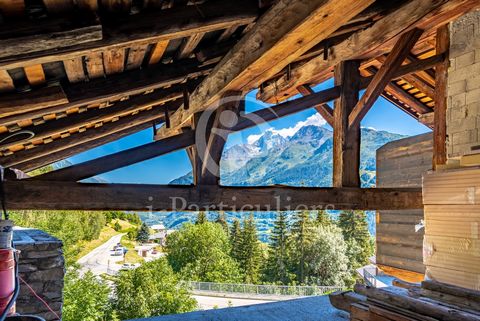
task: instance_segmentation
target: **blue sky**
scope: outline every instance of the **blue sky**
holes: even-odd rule
[[[107,173],[101,175],[102,178],[112,183],[138,183],[165,184],[189,172],[191,168],[190,162],[185,151],[181,150],[167,155],[136,164]],[[360,124],[365,127],[371,127],[376,129],[411,136],[427,132],[429,129],[384,99],[380,97]],[[285,133],[293,131],[304,122],[322,124],[323,120],[319,117],[314,109],[310,109],[263,125],[259,127],[252,128],[230,135],[227,143],[227,147],[235,144],[247,142],[248,137],[252,138],[267,130],[273,130]],[[107,144],[90,150],[68,159],[72,163],[78,163],[151,142],[153,138],[153,132],[151,128]],[[255,100],[255,91],[247,95],[246,112],[251,112],[269,106]],[[315,91],[328,88],[333,85],[333,81],[329,81],[316,87]]]

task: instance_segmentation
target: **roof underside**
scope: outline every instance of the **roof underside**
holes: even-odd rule
[[[191,0],[82,0],[72,1],[56,0],[16,1],[0,1],[1,18],[0,34],[0,164],[26,170],[32,170],[163,122],[167,113],[172,114],[184,104],[185,100],[235,45],[253,29],[256,22],[277,1]],[[301,67],[315,59],[327,59],[335,45],[374,25],[404,5],[405,1],[378,0],[345,24],[337,26],[335,32],[303,53],[281,71],[261,84],[258,99],[269,102],[279,102],[298,93],[297,86],[304,84],[315,85],[333,77],[331,68],[302,78],[302,82],[286,84],[285,79],[290,77],[293,69]],[[423,117],[434,110],[435,70],[428,69],[393,80],[384,91],[383,96],[416,119]],[[426,31],[412,51],[407,63],[435,56],[435,28]],[[387,52],[374,50],[369,53],[360,53],[362,76],[371,76],[380,68]],[[446,23],[453,18],[454,14],[440,17],[440,23]]]

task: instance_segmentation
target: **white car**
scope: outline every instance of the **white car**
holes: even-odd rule
[[[132,270],[136,268],[137,266],[135,264],[131,263],[124,263],[121,268],[121,270]]]

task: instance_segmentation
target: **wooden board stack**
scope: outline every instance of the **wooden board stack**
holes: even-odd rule
[[[480,168],[464,168],[460,169],[431,172],[424,175],[423,190],[423,198],[425,206],[425,232],[423,261],[426,267],[426,275],[430,278],[442,282],[480,291]]]
[[[337,292],[330,295],[330,300],[333,306],[350,313],[350,321],[432,321],[436,320],[455,321],[480,321],[480,292],[434,281],[424,281],[420,284],[397,282],[397,286],[381,288],[375,288],[357,284],[354,291],[342,292]]]

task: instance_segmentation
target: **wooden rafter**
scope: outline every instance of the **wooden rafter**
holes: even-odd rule
[[[191,119],[192,115],[209,107],[220,98],[228,90],[245,91],[257,86],[280,71],[305,52],[330,35],[343,24],[369,6],[374,1],[370,0],[314,0],[306,1],[296,0],[290,1],[282,0],[277,2],[264,14],[260,18],[253,27],[222,60],[216,67],[212,74],[197,88],[191,96],[191,101],[189,110],[180,109],[171,117],[172,129],[160,128],[157,135],[160,138],[169,136],[179,131],[183,124]]]
[[[415,0],[402,3],[401,7],[394,10],[368,28],[357,32],[341,42],[331,47],[329,51],[334,52],[326,60],[320,55],[301,64],[292,67],[289,73],[278,78],[270,85],[264,87],[258,98],[267,102],[274,102],[276,96],[285,99],[296,93],[296,87],[301,84],[315,84],[331,77],[324,77],[325,73],[330,74],[331,69],[342,60],[357,59],[364,59],[377,57],[390,51],[399,35],[415,27],[427,30],[436,28],[476,8],[480,8],[480,3],[476,0],[453,0],[447,1],[425,0]]]
[[[142,45],[186,37],[201,32],[206,32],[223,29],[236,25],[245,25],[250,23],[258,16],[258,9],[255,1],[246,1],[240,2],[231,0],[217,2],[208,1],[202,4],[149,12],[142,14],[127,16],[122,19],[117,19],[111,24],[106,22],[103,26],[103,32],[105,36],[102,40],[64,48],[39,51],[30,54],[14,55],[0,59],[0,68],[10,69],[32,64],[39,64],[62,60],[74,59],[82,56],[116,48],[127,48],[134,45]],[[199,11],[205,14],[200,16]]]
[[[19,180],[21,181],[6,181],[4,185],[7,208],[14,209],[75,210],[130,210],[143,211],[147,210],[158,211],[209,210],[242,211],[280,211],[296,209],[321,209],[327,207],[337,209],[388,210],[423,208],[421,189],[405,188],[372,188],[368,189],[352,188],[321,188],[287,187],[223,187],[207,185],[203,186],[187,186],[124,184],[94,184],[63,182]]]
[[[402,35],[386,59],[383,65],[375,75],[361,98],[353,109],[349,116],[348,123],[350,127],[360,122],[370,109],[393,77],[396,71],[401,65],[410,52],[416,42],[420,37],[424,30],[417,29],[413,29],[403,35]]]
[[[315,105],[314,107],[317,111],[328,124],[333,127],[334,120],[333,119],[333,110],[328,104],[324,103],[323,104]],[[313,89],[308,85],[302,85],[296,88],[303,96],[311,95],[310,94],[314,93]]]

